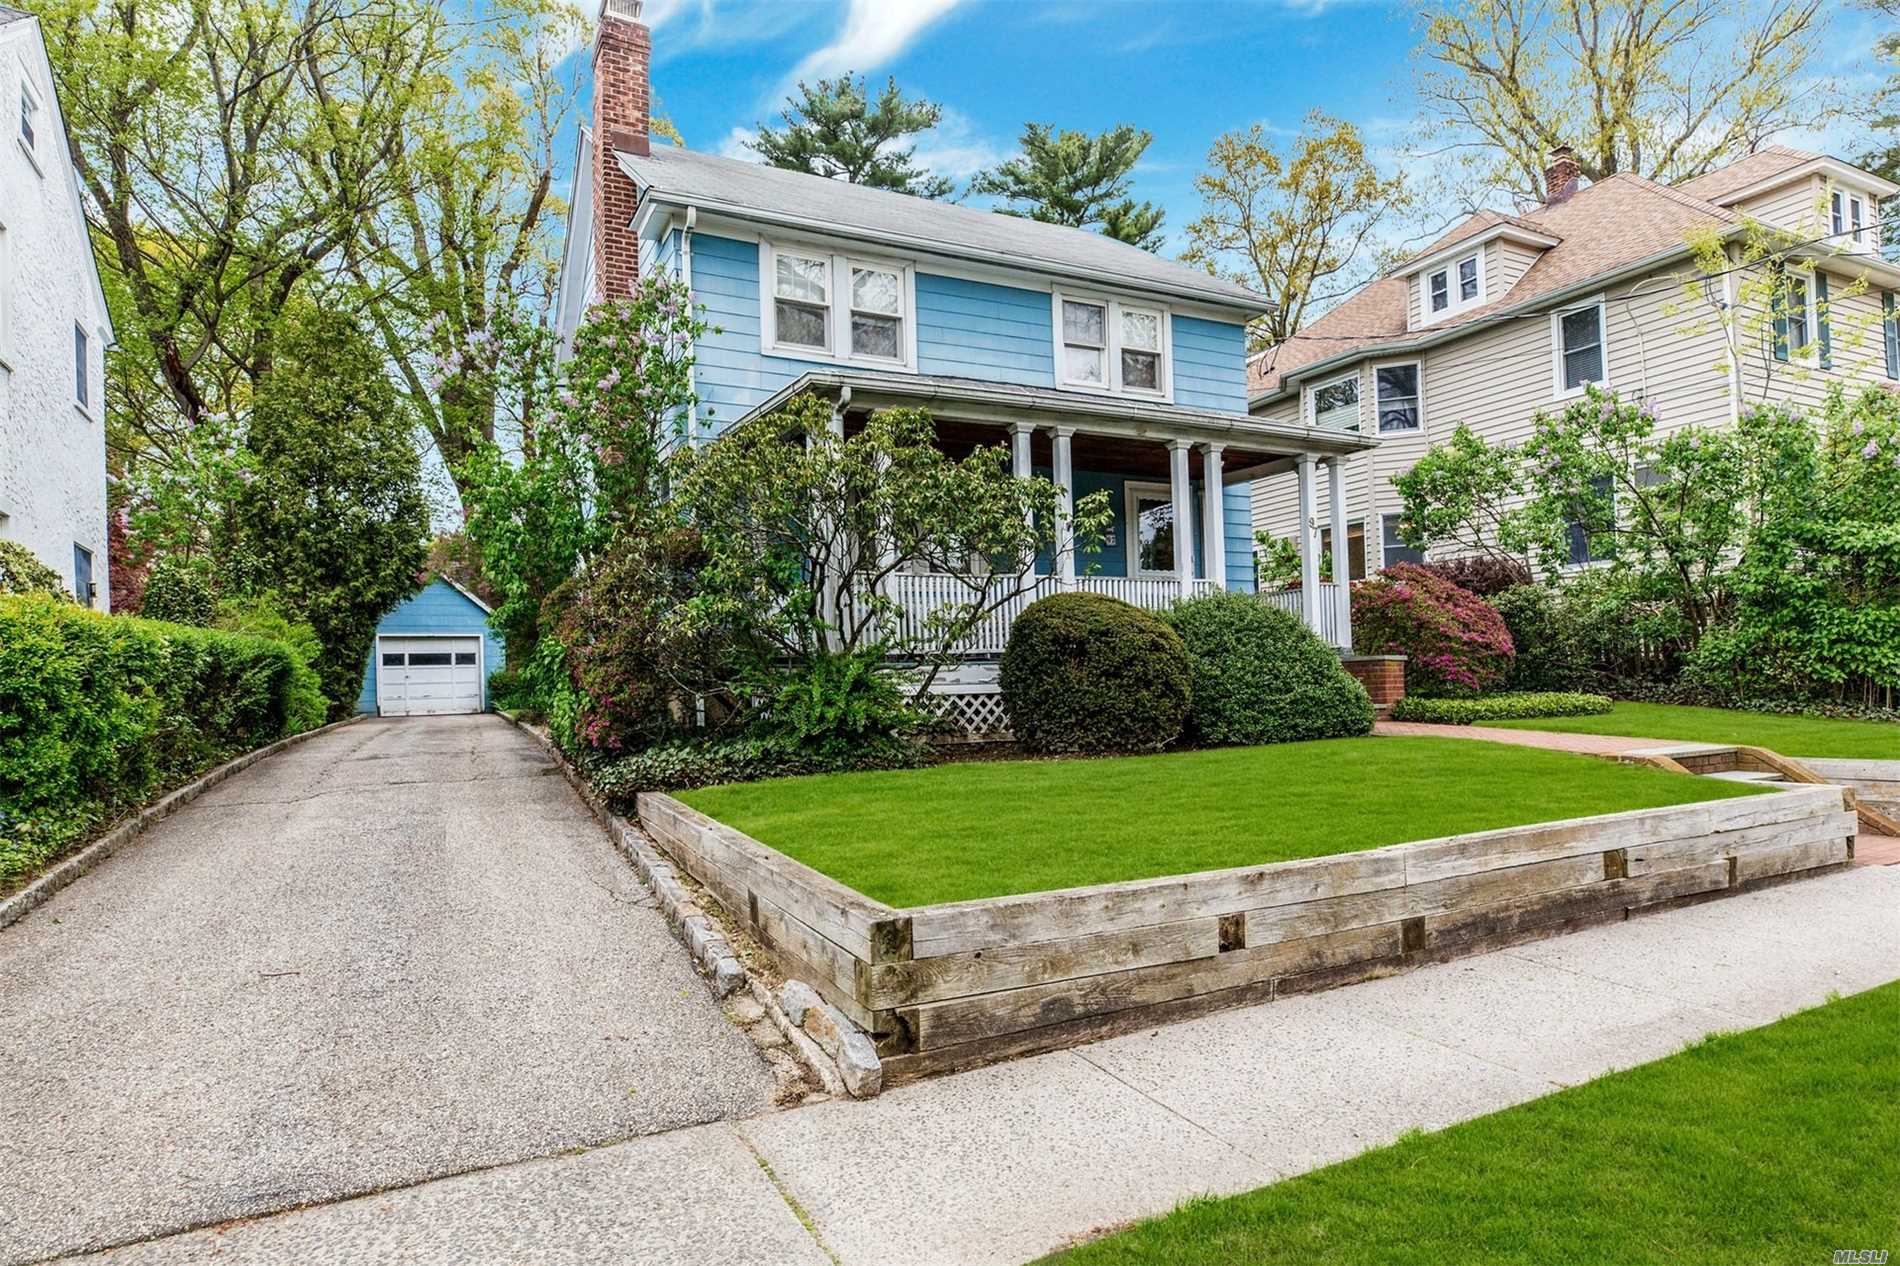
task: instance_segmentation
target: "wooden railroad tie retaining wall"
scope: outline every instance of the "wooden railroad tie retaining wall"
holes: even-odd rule
[[[1624,917],[1633,911],[1722,894],[1787,875],[1835,867],[1850,860],[1856,821],[1839,786],[1808,786],[1766,794],[1484,832],[1292,862],[900,910],[883,905],[663,795],[639,796],[640,819],[654,837],[783,959],[786,973],[804,980],[877,1039],[887,1081],[1067,1044],[1215,1009],[1330,986]]]

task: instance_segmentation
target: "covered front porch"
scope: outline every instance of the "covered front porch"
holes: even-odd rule
[[[813,391],[833,401],[833,428],[852,435],[875,409],[905,406],[929,410],[941,449],[954,456],[1005,442],[1016,476],[1045,476],[1059,491],[1054,547],[1044,550],[1020,587],[950,648],[967,661],[1000,657],[1016,616],[1038,598],[1069,590],[1102,593],[1150,610],[1165,610],[1181,600],[1218,589],[1254,593],[1252,483],[1287,470],[1299,471],[1303,516],[1318,538],[1318,486],[1329,483],[1338,539],[1343,539],[1347,459],[1377,443],[1348,433],[1262,422],[1249,416],[1075,393],[935,377],[816,370],[779,394]],[[1346,588],[1319,580],[1317,553],[1308,548],[1306,576],[1300,589],[1261,596],[1299,616],[1330,645],[1349,650],[1352,636]],[[920,637],[933,610],[969,599],[966,579],[950,573],[899,571],[885,579],[881,595],[897,606],[901,634]],[[1113,518],[1105,537],[1094,548],[1082,548],[1066,530],[1077,497],[1107,491]]]

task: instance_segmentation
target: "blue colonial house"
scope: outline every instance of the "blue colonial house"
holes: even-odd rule
[[[716,329],[694,348],[698,405],[687,432],[699,444],[804,392],[827,398],[847,435],[880,407],[927,408],[947,452],[1008,440],[1017,472],[1050,476],[1067,498],[1107,489],[1116,515],[1100,551],[1058,550],[1036,592],[1083,587],[1155,609],[1215,587],[1252,590],[1252,483],[1294,469],[1304,517],[1314,522],[1320,468],[1326,468],[1340,506],[1344,459],[1377,443],[1353,433],[1249,416],[1246,325],[1269,305],[1252,291],[1101,235],[649,142],[649,37],[636,0],[605,0],[595,50],[594,127],[583,130],[560,285],[560,332],[569,336],[594,301],[630,293],[638,277],[658,269],[684,280]],[[1314,578],[1303,590],[1277,595],[1337,647],[1350,647],[1345,593]],[[981,625],[961,647],[972,669],[944,678],[947,689],[981,692],[1020,602]],[[891,596],[920,614],[956,591],[945,576],[898,576]]]

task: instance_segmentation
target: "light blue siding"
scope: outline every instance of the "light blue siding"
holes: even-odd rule
[[[807,370],[824,366],[819,363],[763,355],[761,348],[759,274],[761,253],[757,244],[696,232],[692,241],[692,284],[696,300],[705,308],[705,320],[714,328],[697,342],[695,371],[699,408],[698,435],[715,435]]]
[[[1175,361],[1173,371],[1174,401],[1179,406],[1245,413],[1247,407],[1245,326],[1177,315],[1172,318],[1172,345]]]
[[[643,272],[657,272],[676,277],[680,271],[680,248],[681,234],[677,229],[666,233],[657,242],[655,248],[644,262]]]
[[[1050,388],[1055,384],[1051,294],[1002,285],[920,273],[916,276],[918,372]]]
[[[490,704],[485,676],[505,666],[505,651],[501,639],[488,625],[486,613],[465,595],[438,577],[422,590],[390,611],[377,625],[377,635],[418,635],[425,634],[480,635],[483,639],[483,702],[485,708]],[[364,713],[375,713],[378,660],[373,642],[356,711]]]
[[[1224,490],[1223,511],[1227,589],[1253,593],[1255,587],[1253,551],[1252,486],[1249,482],[1225,486]]]

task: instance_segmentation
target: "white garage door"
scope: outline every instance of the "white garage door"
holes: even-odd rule
[[[482,640],[478,637],[420,637],[380,636],[377,641],[377,701],[379,713],[386,716],[421,715],[481,712],[483,696]]]

